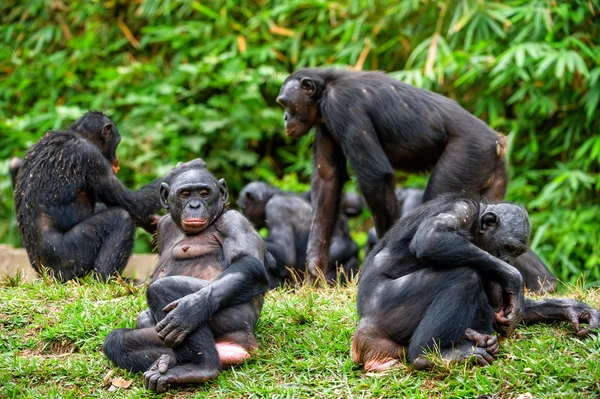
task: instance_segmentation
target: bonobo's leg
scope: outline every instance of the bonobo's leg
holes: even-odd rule
[[[477,272],[469,268],[459,268],[443,272],[435,272],[441,275],[447,274],[434,290],[437,291],[412,337],[408,351],[408,357],[416,369],[424,369],[432,366],[425,356],[425,351],[438,350],[445,359],[452,361],[465,361],[473,358],[481,365],[491,364],[493,360],[492,355],[497,353],[498,348],[497,339],[491,337],[494,312],[491,307],[481,279]]]
[[[464,137],[451,137],[442,155],[431,173],[426,190],[423,197],[423,202],[428,201],[441,194],[463,192],[473,194],[483,194],[486,187],[493,183],[497,157],[495,143],[491,141],[485,145],[479,140],[472,139],[469,134]]]
[[[208,285],[208,282],[199,279],[180,277],[172,284],[168,284],[175,277],[166,277],[155,282],[148,288],[147,295],[148,303],[151,308],[141,313],[138,317],[135,329],[117,329],[112,331],[105,340],[103,350],[107,357],[119,367],[135,372],[146,371],[161,355],[165,354],[174,357],[176,353],[171,349],[165,347],[162,340],[158,336],[155,329],[156,323],[165,316],[161,309],[167,304],[186,295],[196,292]],[[177,281],[181,281],[181,285],[177,285]],[[171,288],[170,293],[167,288]],[[163,280],[167,282],[162,284]]]
[[[44,232],[42,255],[42,262],[44,266],[51,268],[56,278],[66,281],[76,277],[82,277],[92,271],[96,273],[99,278],[105,280],[117,273],[121,273],[125,267],[133,247],[135,227],[129,214],[121,208],[110,208],[103,211],[96,213],[79,223],[65,234],[48,226]],[[42,230],[46,227],[42,224]]]
[[[556,287],[556,279],[554,276],[543,262],[530,248],[528,251],[517,258],[514,263],[513,266],[518,269],[522,276],[527,289],[534,293],[549,292],[553,292]]]
[[[424,269],[395,280],[383,280],[377,285],[369,287],[374,296],[365,298],[358,298],[361,303],[361,319],[352,343],[352,356],[354,361],[364,363],[366,371],[379,371],[399,365],[404,355],[419,369],[431,366],[424,356],[425,351],[438,348],[444,357],[455,360],[460,360],[456,348],[460,347],[459,353],[463,356],[475,356],[489,362],[488,352],[487,348],[481,348],[486,352],[485,356],[473,348],[483,342],[490,346],[490,351],[497,352],[497,342],[490,338],[494,314],[478,274],[470,268],[457,268],[444,270]],[[467,329],[471,329],[482,336],[470,334],[473,339],[468,338]]]

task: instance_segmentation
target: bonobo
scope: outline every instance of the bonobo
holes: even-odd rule
[[[311,188],[315,210],[313,216],[307,250],[308,270],[314,279],[319,274],[315,268],[327,269],[327,247],[335,225],[343,185],[347,178],[346,164],[348,160],[356,175],[360,189],[372,214],[378,237],[382,237],[400,216],[394,193],[395,183],[395,169],[411,172],[432,171],[424,196],[426,202],[441,194],[462,192],[483,196],[491,201],[504,199],[508,177],[505,156],[506,138],[492,130],[488,125],[446,97],[398,81],[380,72],[366,72],[329,69],[300,69],[292,74],[284,81],[277,100],[285,109],[285,128],[288,136],[299,138],[315,127],[314,158],[315,165]],[[540,278],[540,289],[554,289],[554,278],[541,260],[533,254],[528,254],[515,265],[520,269],[530,269]]]
[[[94,272],[100,279],[106,279],[123,270],[131,253],[136,225],[151,233],[155,231],[155,213],[161,209],[158,192],[161,180],[155,181],[134,192],[125,188],[115,175],[119,167],[116,149],[122,137],[113,121],[100,112],[87,112],[66,131],[48,132],[28,150],[18,170],[14,198],[19,230],[32,265],[39,274],[45,267],[58,279],[65,281]],[[105,205],[102,210],[94,212],[98,201]]]
[[[295,282],[294,276],[290,272],[290,268],[300,277],[304,275],[306,267],[305,261],[306,247],[309,231],[312,212],[309,195],[300,196],[293,193],[284,192],[266,183],[260,182],[251,182],[243,188],[237,201],[241,211],[253,224],[258,229],[267,226],[270,233],[265,240],[265,248],[275,257],[276,267],[267,269],[271,289],[286,282]],[[343,281],[358,273],[358,247],[351,237],[346,217],[342,216],[338,219],[329,249],[329,260],[331,264],[327,271],[326,278],[328,282]],[[362,204],[359,196],[348,192],[347,201],[343,202],[343,207],[348,215],[358,215],[362,210]],[[338,266],[343,266],[343,275],[338,275]]]
[[[243,362],[257,346],[254,331],[263,303],[263,295],[269,287],[264,263],[265,255],[263,240],[247,219],[238,212],[223,208],[228,201],[227,187],[223,179],[217,180],[203,167],[181,171],[161,185],[160,196],[169,213],[160,219],[158,226],[158,244],[160,257],[147,292],[148,309],[139,316],[135,329],[118,329],[111,332],[104,342],[103,351],[116,365],[134,372],[144,371],[144,386],[161,393],[174,384],[200,383],[216,377],[224,366]]]
[[[352,341],[352,360],[364,364],[366,371],[379,371],[398,366],[404,357],[418,369],[430,368],[432,364],[425,355],[428,350],[438,349],[445,359],[456,362],[474,360],[481,365],[491,364],[499,346],[497,338],[491,335],[493,330],[508,337],[522,320],[528,323],[570,320],[578,335],[584,336],[600,325],[600,312],[585,304],[571,299],[549,299],[537,301],[524,298],[522,276],[510,263],[527,250],[530,228],[528,216],[525,210],[515,205],[503,202],[489,204],[457,195],[444,195],[426,203],[398,221],[376,246],[365,261],[358,289],[357,307],[360,320]],[[580,322],[589,322],[589,328],[581,328]]]

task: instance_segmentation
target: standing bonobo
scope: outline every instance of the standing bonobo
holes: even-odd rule
[[[306,268],[306,246],[309,233],[312,211],[310,200],[310,192],[301,196],[294,193],[284,192],[269,184],[262,182],[251,182],[244,187],[237,202],[241,211],[253,224],[255,228],[268,227],[269,233],[268,237],[264,240],[267,251],[272,254],[275,260],[275,267],[267,269],[271,288],[282,285],[286,282],[295,282],[298,278],[304,276]],[[346,216],[341,216],[337,222],[329,249],[329,260],[330,264],[325,277],[328,282],[345,281],[358,273],[358,246],[351,237]],[[344,214],[356,216],[362,211],[362,203],[359,196],[349,192],[345,197],[343,204]],[[339,272],[338,267],[343,266],[343,276]],[[294,270],[295,276],[289,271]]]
[[[119,167],[116,150],[121,138],[115,123],[101,112],[88,112],[71,126],[68,131],[48,132],[35,144],[31,147],[18,167],[14,197],[19,230],[31,264],[39,274],[45,266],[56,278],[66,281],[93,272],[102,279],[106,279],[124,269],[132,250],[135,226],[139,226],[151,233],[156,229],[154,214],[161,209],[158,193],[160,180],[155,181],[134,192],[129,191],[118,179],[115,174]],[[95,213],[95,207],[100,201],[107,207]]]
[[[501,202],[488,204],[456,195],[444,195],[426,203],[398,221],[373,249],[364,263],[358,289],[357,308],[360,320],[352,341],[352,357],[354,362],[363,363],[366,371],[380,371],[397,366],[406,357],[418,370],[432,366],[425,354],[428,350],[437,349],[445,359],[458,362],[471,359],[482,365],[490,364],[499,347],[497,338],[491,335],[493,329],[505,336],[509,336],[523,319],[527,323],[567,320],[572,322],[578,335],[584,336],[600,325],[600,313],[584,303],[569,299],[549,299],[538,301],[524,299],[521,274],[509,264],[527,250],[530,231],[528,215],[525,210],[515,205]],[[589,322],[589,329],[581,328],[579,322]]]
[[[432,171],[423,199],[428,201],[443,193],[465,193],[481,195],[490,200],[500,200],[504,198],[508,178],[505,159],[505,137],[496,133],[486,124],[446,97],[398,81],[380,72],[356,72],[332,69],[299,69],[284,81],[277,100],[285,109],[285,128],[288,136],[299,138],[315,127],[314,159],[315,165],[311,189],[314,211],[307,251],[308,268],[314,278],[318,275],[316,268],[327,269],[327,249],[335,223],[343,186],[347,179],[346,164],[348,160],[357,177],[360,189],[372,214],[378,237],[382,237],[398,218],[399,212],[395,194],[395,169],[411,172]],[[540,259],[531,253],[516,264],[520,271],[531,269],[536,278],[527,282],[530,289],[554,289],[554,278]]]
[[[106,338],[103,349],[107,357],[120,367],[136,372],[143,371],[145,388],[160,392],[175,384],[200,383],[216,377],[224,365],[238,364],[250,357],[249,352],[257,347],[254,331],[263,303],[263,296],[268,288],[263,240],[245,217],[236,211],[223,209],[228,200],[227,188],[224,179],[217,180],[203,167],[179,172],[161,186],[160,197],[169,213],[160,219],[158,226],[158,242],[160,257],[147,292],[148,310],[140,315],[135,329],[116,329]]]

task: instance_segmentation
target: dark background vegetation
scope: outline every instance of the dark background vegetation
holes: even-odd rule
[[[550,1],[423,0],[355,1],[282,0],[278,1],[223,1],[151,0],[127,1],[7,0],[0,7],[0,242],[18,243],[8,171],[8,158],[20,155],[47,130],[64,128],[88,109],[103,110],[115,120],[124,137],[118,152],[122,165],[120,177],[129,187],[136,187],[164,173],[177,162],[202,156],[216,175],[227,179],[234,198],[245,182],[258,179],[270,181],[286,189],[305,190],[311,173],[311,135],[295,142],[285,138],[282,126],[282,110],[273,102],[281,82],[293,69],[305,66],[340,65],[366,70],[381,69],[409,83],[445,94],[511,138],[509,199],[527,205],[535,228],[531,243],[562,281],[570,281],[583,274],[588,284],[600,284],[600,110],[600,1],[594,0]],[[398,174],[400,184],[423,186],[427,177]],[[147,240],[139,240],[137,251],[147,250]],[[355,227],[366,228],[367,214]],[[356,237],[363,242],[365,233],[357,232]]]

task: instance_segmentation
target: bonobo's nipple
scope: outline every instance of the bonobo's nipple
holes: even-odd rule
[[[183,252],[187,252],[187,251],[190,247],[189,245],[185,245],[181,247],[181,248]]]

